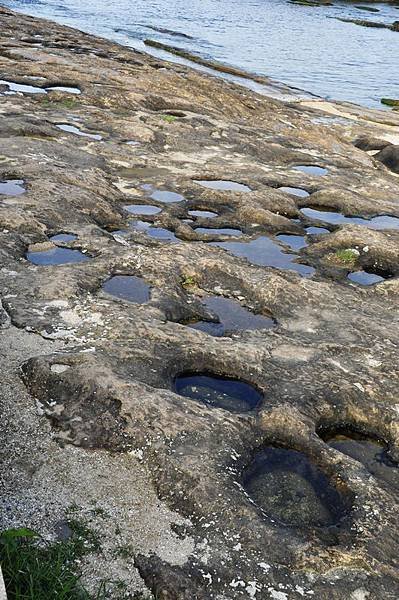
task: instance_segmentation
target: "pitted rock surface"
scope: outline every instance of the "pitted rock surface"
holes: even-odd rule
[[[3,80],[38,86],[48,93],[0,95],[0,181],[23,179],[26,191],[18,196],[0,195],[0,228],[1,336],[10,335],[10,325],[37,335],[40,345],[20,360],[22,380],[59,445],[97,452],[138,453],[162,501],[191,522],[189,532],[196,544],[186,562],[173,564],[157,554],[137,552],[134,563],[149,589],[160,599],[299,599],[398,598],[398,490],[372,476],[361,463],[331,447],[317,435],[318,428],[350,424],[387,442],[391,458],[399,460],[398,359],[399,229],[376,230],[352,224],[328,225],[329,234],[308,236],[296,260],[316,269],[308,279],[293,271],[255,265],[208,242],[230,238],[197,233],[196,228],[240,229],[242,242],[279,234],[307,235],[304,228],[321,224],[300,214],[302,207],[323,207],[355,216],[399,215],[399,183],[392,140],[399,139],[399,115],[330,102],[282,102],[251,92],[244,88],[64,27],[0,9],[0,63]],[[304,452],[346,500],[349,511],[339,527],[291,527],[270,517],[255,504],[242,486],[242,474],[256,452],[267,444]],[[174,377],[185,372],[212,373],[249,382],[264,394],[260,407],[246,414],[232,413],[177,395],[173,390]],[[211,294],[236,299],[243,307],[276,320],[276,328],[242,331],[219,339],[185,325],[211,316],[201,301]],[[90,261],[53,266],[33,265],[25,259],[29,246],[48,244],[50,237],[66,231],[77,238],[55,245],[88,253]],[[101,286],[114,275],[140,276],[151,288],[148,303],[133,304],[105,293]],[[161,212],[139,216],[146,222],[171,230],[182,243],[168,245],[129,225],[135,218],[124,208],[133,204],[157,206]],[[348,272],[362,270],[390,273],[380,284],[363,288],[347,281]],[[252,191],[210,189],[195,182],[205,180],[235,181]],[[103,138],[93,139],[58,130],[59,122]],[[319,166],[328,170],[322,177],[295,170],[295,165]],[[184,198],[178,202],[162,202],[153,190],[175,192]],[[305,189],[310,195],[300,197],[277,188]],[[55,86],[79,88],[80,94],[48,89]],[[189,216],[189,211],[210,211],[217,216]],[[343,259],[340,251],[352,249],[351,260]],[[369,147],[380,149],[380,157],[368,153]]]

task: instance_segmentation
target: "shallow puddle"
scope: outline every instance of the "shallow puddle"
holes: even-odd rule
[[[45,88],[48,91],[57,91],[64,92],[77,95],[81,94],[81,90],[80,89],[76,87],[60,86],[53,86]]]
[[[221,408],[235,413],[246,412],[253,410],[259,405],[262,399],[262,394],[251,385],[242,381],[209,374],[193,374],[183,374],[176,377],[174,384],[175,392],[181,395],[202,402],[211,407]]]
[[[67,124],[56,124],[56,127],[61,130],[65,132],[74,134],[79,136],[84,137],[90,138],[98,141],[103,139],[101,135],[99,134],[91,134],[83,131],[78,128],[78,127]]]
[[[381,215],[372,218],[372,219],[366,221],[366,225],[371,228],[376,230],[383,229],[399,229],[399,218],[394,216],[386,215]]]
[[[164,203],[173,203],[180,202],[185,200],[184,196],[178,193],[170,191],[162,190],[156,190],[150,195],[151,199]]]
[[[150,286],[141,278],[136,276],[116,275],[111,278],[104,283],[102,289],[109,294],[116,297],[133,303],[142,304],[148,302],[150,298]]]
[[[207,308],[218,316],[219,322],[201,321],[189,325],[191,328],[202,331],[216,337],[226,336],[235,332],[248,330],[269,329],[276,326],[274,319],[259,314],[255,314],[240,305],[238,301],[218,296],[211,296],[202,302]]]
[[[177,243],[181,243],[181,240],[178,239],[173,232],[165,228],[159,227],[149,227],[151,228],[146,228],[146,232],[149,236],[153,238],[161,241]]]
[[[298,165],[293,167],[294,169],[304,173],[309,174],[315,176],[322,176],[327,174],[328,173],[328,169],[319,166],[313,165]]]
[[[59,265],[71,263],[78,263],[87,261],[91,258],[80,251],[66,248],[58,247],[50,250],[39,252],[27,252],[26,258],[33,264],[42,266],[49,265]]]
[[[229,191],[250,192],[251,188],[244,184],[232,181],[226,180],[192,180],[196,183],[204,187],[211,189],[223,191]]]
[[[195,217],[210,218],[214,218],[218,216],[218,214],[214,212],[210,211],[202,210],[189,210],[188,213],[189,216]]]
[[[151,227],[151,223],[144,221],[140,220],[136,220],[132,222],[129,225],[130,228],[140,231],[145,231],[149,228]]]
[[[218,235],[232,236],[239,237],[243,235],[242,231],[238,229],[228,228],[209,228],[199,227],[194,229],[195,233],[202,234],[217,236]]]
[[[6,180],[0,183],[0,195],[17,196],[24,194],[26,191],[23,180]]]
[[[361,285],[367,286],[376,284],[385,280],[385,278],[379,275],[362,270],[354,272],[348,274],[348,279],[352,281]]]
[[[304,229],[308,235],[312,235],[327,234],[331,232],[327,229],[322,227],[311,226]]]
[[[74,234],[60,233],[49,238],[51,242],[55,243],[56,242],[62,242],[67,243],[73,241],[77,239],[77,235]]]
[[[161,241],[177,243],[181,243],[181,241],[175,236],[174,232],[168,229],[160,227],[155,227],[150,223],[138,220],[130,223],[130,228],[147,233],[151,238],[157,239]]]
[[[279,190],[299,197],[306,197],[310,195],[306,190],[300,188],[288,187],[281,187],[277,189]]]
[[[312,267],[302,264],[293,262],[297,257],[297,255],[283,252],[280,246],[269,238],[265,236],[261,236],[249,242],[212,242],[211,245],[223,248],[236,256],[245,258],[251,263],[256,265],[273,267],[281,269],[288,269],[295,270],[303,276],[310,276],[316,271]]]
[[[302,527],[327,527],[338,523],[345,513],[345,507],[340,495],[327,478],[304,454],[295,450],[272,447],[268,447],[256,453],[253,461],[243,474],[243,485],[247,492],[253,500],[270,518],[275,519],[286,525]]]
[[[388,228],[395,229],[399,228],[399,218],[387,215],[382,215],[367,219],[362,217],[352,216],[346,216],[339,212],[334,211],[327,208],[312,208],[309,207],[301,209],[302,214],[309,218],[323,221],[334,225],[347,224],[356,224],[365,226],[375,230],[390,229]]]
[[[20,93],[25,94],[23,93],[38,94],[47,94],[46,90],[40,87],[22,84],[10,81],[4,80],[0,80],[0,85],[8,86],[8,93]]]
[[[153,215],[157,214],[161,212],[161,208],[151,205],[138,204],[136,205],[128,205],[124,207],[128,212],[132,214],[143,215]]]
[[[308,245],[303,236],[295,235],[281,234],[276,236],[279,241],[288,246],[293,250],[297,251],[308,246]]]
[[[332,447],[362,463],[371,474],[389,484],[399,488],[399,471],[398,466],[388,455],[385,443],[377,438],[372,438],[353,431],[349,431],[344,429],[333,432],[319,433],[321,438]]]

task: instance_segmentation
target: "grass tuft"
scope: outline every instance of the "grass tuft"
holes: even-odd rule
[[[101,547],[98,535],[87,527],[86,523],[76,520],[72,520],[67,523],[72,533],[68,539],[52,543],[47,542],[37,533],[27,528],[11,529],[0,533],[0,559],[8,600],[48,600],[52,598],[59,600],[104,600],[108,597],[105,583],[101,583],[97,592],[93,596],[84,588],[80,581],[82,573],[79,564],[79,559],[85,555],[94,552],[100,552]]]
[[[79,103],[75,100],[71,98],[55,99],[51,99],[51,100],[44,96],[37,99],[37,100],[43,108],[50,108],[54,109],[63,108],[67,109],[72,110],[78,107]]]
[[[340,249],[335,252],[334,258],[339,262],[343,264],[348,266],[353,265],[356,263],[359,256],[359,251],[355,249]]]
[[[181,284],[183,288],[186,288],[191,287],[197,285],[197,282],[195,276],[188,275],[184,275],[181,279]]]
[[[172,122],[176,121],[177,117],[172,115],[161,115],[161,119],[166,122],[169,123],[174,123]]]

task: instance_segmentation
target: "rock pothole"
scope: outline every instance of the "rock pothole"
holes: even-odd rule
[[[2,93],[6,95],[18,93],[23,94],[47,94],[46,89],[36,86],[28,85],[6,80],[0,80],[0,86],[5,86],[8,90]]]
[[[301,209],[301,213],[308,218],[317,220],[334,225],[349,224],[356,224],[366,226],[372,229],[380,230],[381,229],[399,229],[399,218],[388,215],[381,215],[373,217],[369,219],[357,216],[348,216],[327,207],[306,207]]]
[[[361,463],[373,476],[399,489],[399,473],[398,464],[392,460],[388,453],[387,445],[383,439],[371,434],[363,433],[355,428],[348,426],[337,426],[339,427],[326,429],[320,428],[317,433],[328,445],[342,453],[347,455]]]
[[[160,241],[172,243],[181,243],[181,240],[178,239],[174,233],[174,232],[166,228],[152,226],[145,230],[146,234],[152,238],[156,239]]]
[[[360,270],[353,272],[349,273],[347,277],[351,281],[360,285],[367,286],[374,285],[384,281],[389,277],[385,277],[376,273],[369,272],[365,270]]]
[[[199,227],[194,228],[195,233],[203,235],[214,236],[223,236],[240,237],[244,234],[240,229],[230,228],[221,228]]]
[[[16,179],[9,179],[11,180],[0,181],[0,195],[14,196],[18,196],[23,194],[26,192],[24,180]]]
[[[46,88],[47,91],[54,91],[63,92],[76,95],[80,95],[82,93],[80,89],[80,88],[72,86],[54,85],[53,86],[47,87]]]
[[[285,270],[287,269],[296,271],[301,275],[305,277],[310,277],[315,272],[314,268],[307,265],[295,262],[297,255],[284,252],[278,243],[265,236],[261,236],[248,242],[212,242],[212,244],[226,250],[232,254],[247,259],[251,264],[277,268]]]
[[[127,205],[124,207],[126,211],[132,214],[139,215],[154,215],[160,213],[162,209],[158,207],[153,205],[143,204],[133,204],[131,205]]]
[[[220,408],[235,413],[243,413],[251,411],[257,408],[261,403],[263,396],[255,387],[250,384],[243,381],[214,374],[208,373],[196,373],[190,372],[177,375],[174,381],[174,390],[180,395],[198,401],[212,408]]]
[[[187,214],[191,217],[210,218],[214,218],[218,216],[219,215],[215,212],[207,210],[189,210]]]
[[[51,242],[55,243],[60,242],[64,243],[68,243],[77,239],[77,235],[68,233],[59,233],[54,235],[49,238]]]
[[[35,265],[42,266],[60,265],[72,263],[79,263],[88,261],[91,258],[79,250],[60,247],[52,247],[45,250],[39,250],[33,249],[27,252],[26,259]]]
[[[336,525],[342,520],[347,513],[347,505],[341,494],[333,485],[327,476],[303,453],[292,449],[269,446],[258,451],[250,464],[243,473],[243,486],[250,497],[268,518],[276,520],[286,526],[294,526],[300,528],[321,528]]]
[[[183,195],[176,192],[171,191],[167,190],[155,190],[151,193],[150,198],[159,202],[168,204],[171,203],[176,203],[184,201],[185,199]]]
[[[103,291],[115,297],[132,303],[143,304],[149,301],[150,297],[150,286],[140,277],[132,275],[115,275],[104,283],[102,287]]]
[[[22,94],[47,94],[48,92],[55,91],[63,92],[73,94],[81,94],[81,90],[77,87],[61,86],[63,85],[57,86],[57,85],[46,87],[42,87],[19,83],[14,81],[6,80],[0,80],[0,86],[4,86],[8,89],[2,93],[6,95],[19,93]]]
[[[238,182],[227,180],[192,180],[197,184],[203,187],[214,190],[223,191],[227,191],[248,192],[252,191],[250,187],[244,184]]]
[[[304,198],[309,196],[311,194],[302,188],[288,187],[282,186],[284,187],[279,187],[278,190],[298,197]]]
[[[201,320],[190,324],[189,326],[195,329],[216,337],[221,337],[248,330],[260,330],[272,328],[276,326],[276,321],[272,318],[259,314],[255,314],[242,306],[238,301],[220,296],[210,296],[202,301],[204,306],[212,313],[214,313],[216,320],[212,321]]]
[[[309,226],[311,227],[306,227],[305,230],[308,235],[313,235],[328,234],[331,232],[327,229],[322,227],[314,226]]]
[[[296,235],[279,234],[276,237],[280,242],[288,246],[291,250],[298,251],[308,246],[304,236]]]
[[[293,167],[294,169],[303,173],[308,174],[314,176],[323,176],[327,174],[328,174],[328,169],[315,165],[297,165]]]
[[[78,127],[73,125],[67,124],[56,124],[56,127],[61,130],[67,133],[70,133],[79,136],[89,138],[94,140],[99,141],[103,139],[102,135],[98,134],[93,134],[82,130]]]

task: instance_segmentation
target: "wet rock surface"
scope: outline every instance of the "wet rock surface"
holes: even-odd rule
[[[393,481],[374,476],[358,456],[340,451],[317,434],[320,427],[333,429],[344,423],[382,439],[393,462],[399,458],[398,357],[399,231],[392,220],[373,229],[371,219],[384,215],[399,219],[399,181],[390,157],[385,163],[354,144],[360,137],[395,143],[399,135],[399,115],[326,102],[285,103],[67,28],[0,9],[1,80],[42,90],[36,93],[6,84],[0,98],[0,183],[22,182],[23,193],[16,195],[0,189],[1,360],[10,361],[4,396],[2,501],[9,506],[2,523],[25,525],[36,519],[49,530],[60,518],[56,492],[70,469],[48,470],[55,447],[60,465],[72,461],[82,480],[79,501],[96,496],[101,504],[112,491],[112,503],[125,517],[135,560],[120,568],[120,577],[128,577],[131,595],[145,584],[159,599],[225,599],[246,598],[289,600],[312,597],[322,600],[397,599],[398,493]],[[179,514],[186,528],[174,538],[170,554],[134,538],[135,518],[130,514],[135,478],[127,477],[134,458],[155,489],[160,503]],[[221,295],[256,315],[271,315],[276,326],[241,330],[237,336],[212,336],[186,324],[210,319],[203,298]],[[205,402],[196,395],[176,393],[176,377],[186,374],[212,376],[251,385],[262,398],[248,410],[226,410],[213,393]],[[247,490],[244,479],[259,452],[271,447],[302,454],[310,473],[322,474],[324,488],[344,504],[344,519],[332,513],[334,503],[280,456],[267,483]],[[115,276],[140,277],[152,291],[142,303],[119,300],[101,288]],[[62,250],[81,253],[87,260],[49,266],[34,265],[24,258],[33,248],[35,254]],[[348,282],[348,273],[361,272],[390,274],[374,286]],[[363,223],[321,220],[305,208],[359,217]],[[119,483],[100,486],[89,466],[101,456],[106,463],[100,477]],[[242,231],[239,241],[197,232],[201,229]],[[104,138],[98,140],[56,129],[62,123]],[[173,233],[180,243],[168,243],[147,233],[157,229]],[[23,416],[37,410],[35,428]],[[144,537],[163,536],[148,526]],[[14,448],[35,447],[20,457]],[[16,340],[28,335],[29,349]]]

